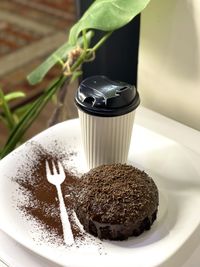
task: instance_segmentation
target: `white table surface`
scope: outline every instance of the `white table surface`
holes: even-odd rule
[[[176,141],[184,146],[186,146],[200,155],[200,132],[193,129],[161,115],[140,106],[137,111],[135,121],[135,123]],[[16,242],[0,230],[0,259],[3,259],[9,267],[58,267],[58,265],[54,264],[39,256],[33,253]],[[180,266],[172,266],[175,267],[198,267],[200,260],[200,239],[199,241],[199,245],[184,265]],[[0,267],[4,267],[7,265],[0,263]],[[170,266],[164,266],[167,267],[172,267]]]

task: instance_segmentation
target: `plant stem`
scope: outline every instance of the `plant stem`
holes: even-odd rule
[[[61,76],[46,90],[44,92],[33,104],[31,108],[27,111],[19,122],[13,129],[8,139],[6,144],[1,152],[0,158],[2,159],[4,157],[14,149],[16,145],[33,122],[38,116],[39,115],[41,111],[47,103],[64,82],[66,79],[65,77]]]
[[[79,67],[80,66],[83,64],[86,58],[87,55],[88,57],[88,52],[92,54],[91,55],[98,49],[102,46],[105,41],[109,38],[112,33],[113,32],[109,32],[103,36],[96,45],[92,48],[87,49],[83,51],[83,52],[77,60],[72,66],[71,68],[71,72],[72,72],[76,71]]]
[[[2,99],[2,108],[5,115],[7,119],[9,129],[12,130],[13,126],[14,128],[15,122],[9,107],[7,103],[3,92],[1,88],[0,89],[0,99]]]
[[[92,48],[90,49],[94,52],[101,47],[104,43],[110,36],[113,32],[111,31],[109,32],[102,37],[96,45]]]
[[[82,65],[82,64],[84,61],[86,55],[86,51],[83,51],[83,52],[77,60],[72,66],[71,68],[71,72],[72,72],[76,71],[79,66]]]
[[[64,105],[66,98],[67,92],[69,81],[69,79],[67,79],[62,85],[58,93],[57,98],[57,105],[53,113],[48,122],[48,127],[50,127],[54,125],[59,122],[61,115],[63,120],[64,114]]]

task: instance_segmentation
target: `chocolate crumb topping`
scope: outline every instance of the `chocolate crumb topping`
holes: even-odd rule
[[[77,216],[84,226],[86,230],[102,238],[102,232],[98,233],[99,228],[103,228],[104,231],[110,232],[110,226],[115,226],[115,232],[121,230],[120,226],[125,225],[132,229],[129,235],[136,235],[146,229],[149,229],[156,217],[157,209],[159,200],[158,199],[158,190],[153,180],[145,172],[133,167],[133,166],[122,164],[113,164],[111,165],[106,165],[100,166],[91,170],[86,174],[83,175],[78,186],[77,195],[77,209],[76,207]],[[124,235],[119,238],[112,238],[112,233],[110,239],[125,239]],[[94,230],[89,231],[89,227]],[[103,239],[107,236],[103,234]],[[138,233],[138,227],[141,228]]]

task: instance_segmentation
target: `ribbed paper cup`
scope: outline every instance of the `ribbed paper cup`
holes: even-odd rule
[[[78,109],[81,126],[81,132],[86,161],[88,169],[96,167],[103,164],[126,163],[128,155],[132,132],[133,123],[134,121],[135,111],[140,102],[139,94],[134,86],[120,81],[113,81],[104,76],[94,76],[86,79],[80,84],[75,97],[75,102]]]
[[[111,117],[105,117],[93,116],[84,112],[80,110],[78,112],[81,125],[81,129],[82,139],[86,160],[88,169],[90,169],[103,164],[122,163],[126,163],[127,161],[128,155],[132,132],[133,124],[135,115],[135,111],[126,114],[121,116]]]

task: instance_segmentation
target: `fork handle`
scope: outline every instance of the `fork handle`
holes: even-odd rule
[[[56,185],[58,195],[60,210],[60,215],[63,231],[64,240],[65,244],[70,246],[71,245],[74,243],[74,239],[71,227],[71,223],[70,225],[68,214],[65,205],[62,192],[61,190],[61,186],[59,184],[57,187]]]

